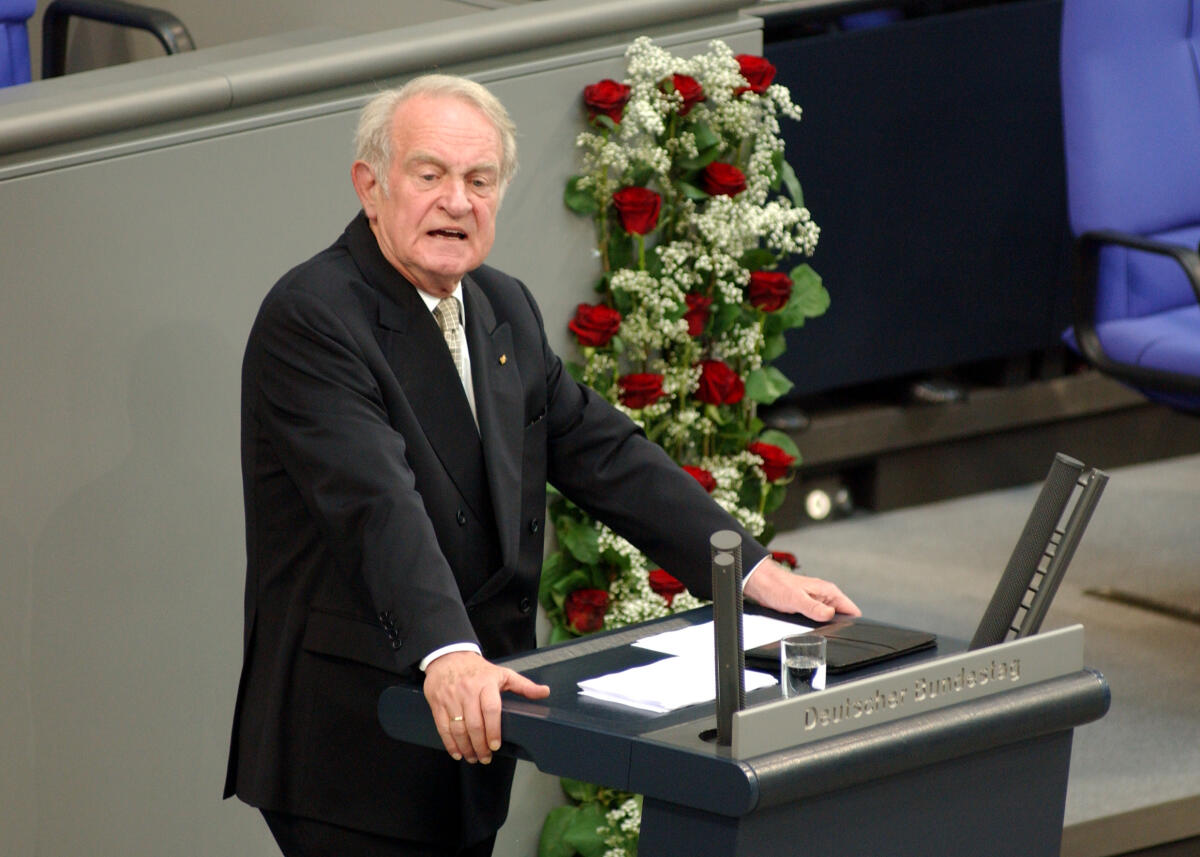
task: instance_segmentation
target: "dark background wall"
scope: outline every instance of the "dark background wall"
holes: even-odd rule
[[[776,364],[795,382],[797,396],[989,359],[1015,357],[1056,347],[1069,316],[1069,259],[1057,66],[1061,2],[1034,0],[947,11],[909,10],[905,18],[878,28],[845,30],[779,15],[766,17],[765,52],[803,110],[803,122],[785,124],[787,155],[803,185],[806,202],[823,233],[813,264],[834,298],[827,314],[789,335],[789,350]]]

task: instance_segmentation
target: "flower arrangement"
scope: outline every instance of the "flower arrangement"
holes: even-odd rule
[[[676,58],[643,36],[626,51],[627,80],[603,80],[583,90],[588,127],[577,139],[583,170],[567,182],[564,199],[569,209],[594,221],[599,269],[595,303],[580,303],[568,326],[579,345],[583,360],[566,368],[626,413],[721,505],[765,545],[773,535],[767,516],[780,505],[800,454],[786,433],[765,429],[756,407],[774,402],[793,385],[771,362],[785,352],[785,332],[826,311],[830,299],[817,274],[806,263],[780,271],[790,259],[813,252],[820,232],[804,205],[799,182],[784,157],[779,120],[801,118],[786,88],[773,82],[775,68],[761,56],[735,55],[726,44],[714,40],[705,54]],[[692,609],[703,604],[666,571],[656,568],[628,542],[552,491],[549,506],[558,546],[544,561],[540,597],[552,625],[551,642]],[[564,780],[566,791],[579,805],[554,809],[546,821],[538,857],[634,857],[641,802],[634,796]],[[794,556],[776,553],[776,559],[795,566]]]

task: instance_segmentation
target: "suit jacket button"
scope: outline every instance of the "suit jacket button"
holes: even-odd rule
[[[534,534],[538,533],[540,529],[540,519],[535,518],[530,521],[529,526],[530,532]]]
[[[527,615],[532,612],[533,606],[531,599],[528,596],[520,598],[519,607],[521,613]]]
[[[457,523],[461,526],[465,526],[467,522],[467,518],[463,509],[459,508],[457,511],[456,518]]]

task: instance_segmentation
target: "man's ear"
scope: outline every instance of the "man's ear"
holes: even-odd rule
[[[368,219],[372,221],[376,219],[377,205],[382,193],[382,189],[375,175],[373,168],[364,161],[359,160],[354,162],[351,169],[352,182],[361,205]]]

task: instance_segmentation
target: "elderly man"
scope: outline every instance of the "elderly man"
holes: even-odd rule
[[[507,810],[513,762],[494,753],[500,746],[500,693],[506,690],[537,699],[549,690],[491,661],[532,646],[547,480],[703,595],[707,593],[708,534],[739,527],[638,428],[593,392],[571,380],[549,347],[535,303],[522,283],[482,264],[493,244],[496,213],[516,166],[514,127],[500,103],[479,84],[448,76],[427,76],[376,97],[362,110],[351,177],[363,209],[332,246],[290,272],[267,294],[250,336],[243,367],[242,446],[248,556],[244,653],[226,790],[260,809],[286,855],[488,855]],[[745,533],[746,596],[770,606],[821,620],[858,610],[833,584],[789,573]],[[408,671],[423,671],[425,693],[446,753],[389,740],[376,720],[379,693]]]

